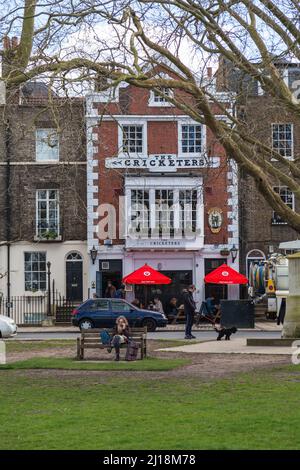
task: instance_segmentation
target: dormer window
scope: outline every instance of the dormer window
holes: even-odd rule
[[[149,106],[158,106],[156,107],[165,106],[174,106],[168,101],[168,97],[172,97],[173,96],[173,92],[170,88],[162,87],[150,91],[149,104]]]

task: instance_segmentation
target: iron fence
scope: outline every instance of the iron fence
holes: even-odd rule
[[[15,320],[17,325],[32,325],[41,324],[45,318],[47,314],[47,296],[43,295],[44,296],[12,296],[9,301],[6,297],[2,297],[0,305],[0,313],[3,315],[8,315]]]
[[[0,314],[2,315],[9,316],[14,319],[17,325],[41,325],[43,321],[47,318],[48,308],[48,295],[46,291],[44,295],[36,296],[11,296],[10,301],[4,297],[0,297]],[[54,318],[56,323],[60,323],[71,324],[71,316],[72,310],[76,307],[76,303],[62,295],[57,291],[51,291],[51,314]]]

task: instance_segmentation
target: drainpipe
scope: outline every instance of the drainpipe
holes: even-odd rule
[[[11,170],[10,166],[11,148],[11,132],[10,123],[8,118],[5,125],[5,139],[6,161],[6,192],[5,196],[6,200],[6,208],[5,212],[6,220],[6,235],[7,257],[7,294],[6,313],[8,317],[10,317],[11,303],[11,295],[10,272],[10,252],[11,230],[11,226],[10,228],[11,220],[10,192],[10,176]]]

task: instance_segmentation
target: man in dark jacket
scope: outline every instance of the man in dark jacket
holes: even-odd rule
[[[115,295],[114,293],[114,298],[121,299],[125,299],[125,286],[123,283],[120,288],[116,290]]]
[[[196,290],[194,285],[190,285],[187,290],[186,289],[183,293],[183,297],[184,311],[186,319],[185,338],[186,339],[195,339],[195,336],[192,335],[192,327],[194,319],[195,312],[196,306],[193,296],[193,294]]]

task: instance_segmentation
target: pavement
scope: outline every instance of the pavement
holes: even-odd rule
[[[198,343],[194,343],[190,345],[160,349],[157,351],[168,351],[188,353],[225,354],[248,354],[271,355],[291,355],[294,350],[292,347],[274,346],[247,346],[246,342],[246,338],[233,338],[229,341],[222,340],[220,341],[215,341],[211,340],[206,342]]]

